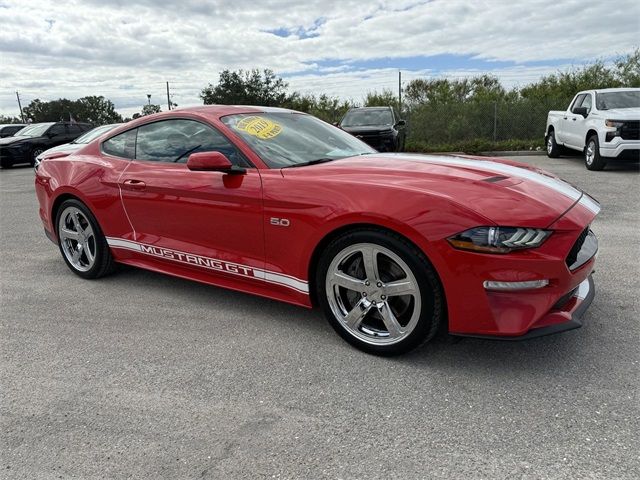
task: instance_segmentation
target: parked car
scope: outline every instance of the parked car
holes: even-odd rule
[[[16,133],[23,128],[27,126],[26,124],[0,124],[0,138],[3,138],[12,136]]]
[[[72,154],[95,139],[120,125],[120,123],[112,124],[100,126],[88,131],[69,143],[63,144],[46,150],[36,157],[34,165],[36,171],[42,160],[55,157],[63,157]]]
[[[36,157],[45,150],[54,146],[70,142],[93,127],[89,124],[83,123],[59,122],[49,122],[33,124],[23,128],[13,136],[0,139],[0,166],[3,168],[9,168],[15,164],[28,163],[34,166]]]
[[[379,151],[387,151],[396,152],[404,150],[406,139],[406,122],[400,119],[395,111],[392,107],[361,107],[350,109],[339,123],[339,127],[363,141]]]
[[[559,157],[565,149],[583,152],[586,168],[590,170],[603,170],[610,158],[623,158],[640,159],[640,88],[612,88],[578,92],[572,101],[566,111],[549,111],[545,136],[548,156],[552,158]]]
[[[590,196],[553,175],[519,163],[482,157],[381,154],[347,133],[309,115],[280,108],[217,105],[175,110],[139,118],[110,131],[70,156],[43,161],[34,178],[45,234],[57,245],[69,269],[82,278],[98,278],[111,272],[117,262],[304,306],[320,305],[334,329],[347,341],[368,352],[387,355],[405,352],[431,339],[440,328],[452,334],[514,340],[535,337],[580,327],[580,318],[595,294],[592,275],[598,243],[589,226],[601,208]]]

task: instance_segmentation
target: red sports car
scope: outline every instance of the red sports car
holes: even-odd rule
[[[593,198],[549,173],[510,161],[474,157],[381,154],[345,132],[306,114],[278,108],[234,106],[204,106],[151,115],[122,125],[68,157],[43,160],[36,173],[36,189],[45,233],[59,246],[63,259],[74,273],[89,280],[110,273],[118,262],[309,307],[321,305],[334,329],[348,342],[366,351],[386,355],[403,353],[432,338],[440,330],[459,335],[511,340],[535,337],[580,327],[580,318],[594,296],[592,275],[598,243],[589,226],[601,208]]]

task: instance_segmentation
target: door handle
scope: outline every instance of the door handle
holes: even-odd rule
[[[569,117],[565,116],[563,118],[564,120],[568,120],[566,119]]]
[[[576,121],[577,119],[577,117],[573,117],[573,119],[571,120]]]
[[[123,182],[123,187],[126,189],[130,190],[141,191],[145,189],[146,187],[146,183],[142,181],[133,179],[128,179]]]

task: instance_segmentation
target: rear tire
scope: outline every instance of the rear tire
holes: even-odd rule
[[[341,337],[354,346],[368,353],[385,356],[398,355],[409,351],[430,340],[438,332],[440,324],[444,317],[444,294],[435,270],[422,252],[402,237],[394,233],[370,229],[362,229],[347,233],[337,238],[328,245],[320,259],[315,280],[318,299],[330,324]]]
[[[36,147],[31,151],[30,158],[30,162],[29,162],[32,167],[35,165],[36,159],[38,155],[42,154],[44,150],[40,147]]]
[[[63,258],[68,267],[76,274],[85,279],[96,279],[111,273],[114,269],[114,261],[105,237],[93,214],[83,203],[75,199],[70,199],[63,202],[57,211],[55,224],[59,248]]]
[[[3,169],[8,169],[12,167],[13,165],[13,163],[8,159],[1,159],[0,162],[0,167]]]
[[[597,135],[592,135],[588,140],[585,149],[584,153],[584,157],[585,165],[588,170],[595,171],[600,171],[604,169],[607,163],[605,158],[601,157],[599,149],[599,141]]]
[[[550,158],[556,158],[560,157],[561,153],[562,153],[561,146],[557,144],[555,137],[555,133],[552,129],[548,134],[546,140],[546,144],[547,156]]]

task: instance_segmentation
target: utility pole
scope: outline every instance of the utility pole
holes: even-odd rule
[[[147,94],[148,101],[148,105],[152,105],[150,103],[151,94]]]
[[[398,106],[399,112],[398,110],[398,115],[402,116],[402,94],[401,75],[401,71],[399,71],[398,84]]]
[[[168,106],[168,110],[171,110],[171,104],[169,87],[169,83],[167,80],[166,85],[167,100]]]
[[[22,123],[25,123],[24,116],[18,91],[16,91],[17,101],[19,106],[20,114],[21,119]]]

